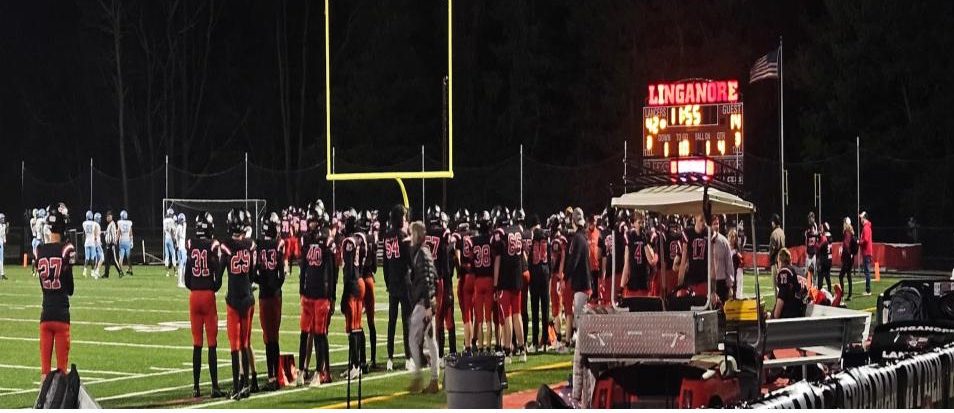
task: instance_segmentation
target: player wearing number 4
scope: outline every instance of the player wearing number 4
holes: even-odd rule
[[[68,222],[68,211],[63,202],[51,207],[46,219],[50,232],[49,241],[37,247],[36,266],[43,294],[39,339],[41,367],[41,382],[51,371],[51,359],[54,347],[56,351],[56,368],[65,374],[67,370],[71,340],[70,333],[69,297],[74,293],[72,266],[75,260],[75,249],[71,243],[61,241]]]
[[[251,392],[249,377],[252,362],[249,351],[251,323],[254,312],[254,299],[251,289],[250,272],[255,265],[255,243],[245,237],[247,227],[251,225],[251,216],[248,211],[240,208],[233,208],[228,214],[227,220],[230,237],[220,244],[221,262],[228,275],[228,289],[226,297],[227,311],[227,332],[231,350],[233,385],[232,399],[237,400],[248,397]]]
[[[209,371],[212,384],[211,397],[223,397],[224,393],[219,388],[217,377],[217,344],[218,322],[215,293],[221,288],[222,282],[218,253],[220,245],[213,238],[213,221],[211,213],[203,212],[196,216],[195,231],[195,238],[186,241],[187,255],[185,270],[185,285],[190,291],[189,308],[193,346],[193,397],[200,397],[199,382],[201,367],[201,357],[204,333],[208,343],[208,351]]]

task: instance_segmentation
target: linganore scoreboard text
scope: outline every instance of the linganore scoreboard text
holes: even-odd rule
[[[648,86],[647,105],[643,109],[643,133],[642,150],[644,167],[660,173],[671,173],[671,161],[686,158],[707,158],[715,161],[715,174],[727,183],[741,186],[743,165],[743,110],[738,81],[734,80],[685,80],[676,82],[652,84]]]

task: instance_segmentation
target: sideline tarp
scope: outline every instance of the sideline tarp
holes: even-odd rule
[[[693,215],[701,212],[701,204],[704,190],[703,186],[687,185],[672,185],[666,186],[649,187],[635,192],[625,194],[619,197],[614,197],[611,201],[612,207],[646,210],[667,215],[673,214],[686,215]],[[744,200],[737,196],[709,187],[708,192],[713,214],[748,214],[755,211],[755,206],[750,202]]]

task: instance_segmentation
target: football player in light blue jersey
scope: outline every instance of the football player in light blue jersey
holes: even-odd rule
[[[132,221],[128,219],[128,214],[125,209],[120,212],[120,218],[117,224],[118,231],[119,261],[118,265],[121,269],[126,263],[126,270],[120,276],[126,275],[132,276],[132,251],[134,239],[133,232],[133,225]]]
[[[182,288],[186,288],[184,277],[185,268],[187,261],[186,240],[187,230],[186,217],[184,213],[179,213],[176,218],[176,245],[178,253],[178,286]]]
[[[95,248],[96,256],[95,261],[96,261],[95,265],[97,276],[98,277],[102,268],[102,266],[105,260],[105,257],[103,245],[103,239],[104,239],[102,227],[102,217],[101,213],[97,212],[94,215],[94,222],[98,225],[100,230],[98,236],[96,236],[95,243],[96,243]]]
[[[0,280],[6,280],[3,256],[4,258],[4,247],[6,240],[8,229],[8,223],[7,225],[5,214],[0,213]]]
[[[172,208],[166,210],[162,225],[163,231],[163,256],[164,264],[166,267],[166,276],[169,277],[174,267],[177,267],[177,249],[175,245],[176,239],[176,232],[177,226],[175,214]]]
[[[84,236],[84,262],[83,273],[84,277],[88,277],[88,271],[92,270],[92,276],[98,279],[98,255],[96,248],[99,243],[101,228],[94,220],[94,216],[93,212],[88,210],[85,215],[86,220],[82,223],[82,227]]]

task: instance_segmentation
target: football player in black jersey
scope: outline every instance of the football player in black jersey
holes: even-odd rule
[[[643,214],[637,211],[633,218],[633,226],[626,236],[626,244],[624,256],[624,268],[620,287],[623,291],[623,298],[650,296],[650,288],[652,269],[656,264],[656,256],[648,230],[645,226],[645,218]]]
[[[438,277],[435,281],[437,306],[435,316],[436,337],[440,357],[444,356],[445,329],[449,343],[449,349],[452,353],[456,353],[456,334],[453,321],[453,282],[451,275],[450,257],[448,247],[450,243],[450,232],[443,219],[443,213],[440,207],[436,205],[428,208],[426,215],[427,225],[424,243],[433,258]]]
[[[203,332],[208,344],[208,353],[209,371],[212,384],[211,397],[224,397],[224,393],[219,388],[217,377],[217,346],[218,318],[215,293],[222,287],[221,268],[219,258],[219,243],[213,239],[213,217],[208,211],[197,214],[195,221],[194,237],[188,239],[186,244],[187,258],[184,277],[185,286],[190,290],[189,305],[193,350],[193,397],[200,397],[199,382],[201,367],[201,353],[203,345]]]
[[[374,276],[377,269],[376,247],[377,235],[373,230],[374,218],[371,211],[363,211],[358,215],[356,223],[356,234],[363,234],[366,246],[366,256],[360,269],[360,275],[364,284],[363,307],[366,317],[368,334],[370,338],[370,362],[367,361],[366,350],[367,346],[364,345],[364,337],[361,338],[361,356],[362,364],[368,370],[376,369],[376,354],[377,340],[374,315],[375,311]]]
[[[532,232],[526,224],[526,213],[521,207],[514,211],[513,218],[514,224],[520,228],[523,246],[523,251],[521,263],[522,285],[520,292],[520,301],[521,307],[520,311],[523,331],[523,343],[527,344],[530,317],[528,309],[529,303],[530,274],[528,261],[529,253],[532,243]]]
[[[679,285],[688,288],[696,297],[707,297],[709,293],[709,266],[708,254],[709,242],[707,238],[709,230],[702,213],[695,214],[693,226],[685,231],[685,244],[679,247],[684,252],[679,274]]]
[[[471,241],[474,281],[474,337],[477,342],[478,351],[485,352],[490,351],[492,342],[494,341],[493,334],[494,329],[491,324],[493,323],[493,268],[491,250],[492,223],[490,213],[485,210],[476,215],[477,234],[472,237]]]
[[[262,219],[262,238],[256,241],[256,248],[257,258],[255,268],[254,280],[259,286],[259,314],[266,354],[266,359],[268,374],[268,382],[265,390],[278,390],[279,359],[280,355],[279,338],[279,332],[281,323],[282,297],[281,289],[285,280],[284,251],[284,240],[280,237],[279,230],[281,223],[277,213],[273,212]]]
[[[500,337],[500,343],[503,348],[509,362],[512,354],[521,357],[521,361],[526,361],[526,355],[523,349],[524,343],[523,328],[520,311],[521,305],[520,300],[523,282],[522,265],[524,248],[522,238],[522,229],[512,224],[510,211],[504,208],[498,211],[497,222],[498,227],[495,231],[492,240],[494,286],[502,329]]]
[[[399,313],[401,319],[406,366],[410,371],[411,363],[408,335],[408,319],[410,315],[408,288],[410,281],[407,274],[410,269],[410,239],[407,230],[407,211],[403,205],[396,205],[390,210],[388,228],[383,235],[384,257],[383,270],[389,301],[389,308],[387,342],[388,361],[387,366],[388,371],[393,370],[393,359],[395,331]]]
[[[63,202],[48,208],[46,221],[49,231],[48,241],[36,248],[36,267],[42,291],[42,308],[40,318],[40,335],[41,383],[51,371],[51,359],[55,347],[57,369],[63,374],[67,373],[71,340],[69,297],[73,295],[74,287],[72,267],[75,262],[75,247],[67,240],[62,239],[68,223],[68,210]]]
[[[230,344],[232,362],[233,390],[232,398],[236,400],[250,396],[251,388],[249,378],[251,371],[250,342],[251,322],[254,312],[254,299],[251,289],[251,276],[255,263],[255,245],[253,241],[245,238],[246,228],[252,224],[249,212],[241,208],[234,208],[228,212],[227,221],[230,237],[220,244],[222,266],[228,275],[228,288],[226,296],[227,312],[227,333]]]
[[[307,214],[308,231],[303,235],[302,252],[300,263],[300,284],[299,291],[301,298],[299,365],[300,374],[296,384],[299,386],[303,385],[304,376],[308,363],[307,358],[309,338],[313,343],[316,359],[316,373],[310,385],[315,386],[331,382],[328,338],[327,340],[328,324],[332,309],[332,299],[335,293],[335,257],[334,234],[329,224],[329,219],[322,206],[317,204],[310,207]]]

